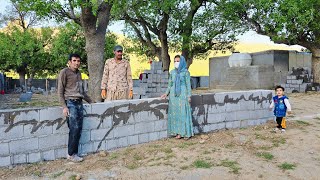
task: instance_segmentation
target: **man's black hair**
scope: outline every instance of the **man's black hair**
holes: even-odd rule
[[[285,91],[285,88],[279,85],[275,87],[275,91],[280,88],[284,91]]]
[[[81,61],[81,59],[80,55],[76,53],[71,53],[73,54],[69,54],[69,56],[68,60],[71,61],[72,57],[79,58]]]

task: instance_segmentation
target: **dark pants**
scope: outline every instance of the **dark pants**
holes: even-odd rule
[[[278,125],[277,128],[282,129],[286,129],[284,128],[282,128],[281,124],[282,122],[283,117],[276,117],[276,121]]]
[[[80,140],[83,122],[83,105],[81,100],[67,100],[66,103],[69,110],[69,117],[67,117],[67,122],[69,129],[68,149],[68,154],[71,156],[78,153],[79,140]]]

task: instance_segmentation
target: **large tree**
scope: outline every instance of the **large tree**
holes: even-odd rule
[[[320,25],[318,21],[320,18],[320,0],[239,0],[222,0],[219,2],[220,11],[235,29],[240,27],[244,31],[250,29],[255,31],[260,34],[269,36],[274,42],[287,44],[289,45],[293,45],[297,44],[305,47],[312,52],[312,64],[315,81],[320,83]]]
[[[46,69],[50,67],[50,58],[49,54],[46,49],[47,45],[50,43],[51,39],[52,30],[48,28],[36,29],[29,29],[25,31],[18,26],[14,26],[9,29],[8,27],[5,32],[0,32],[0,69],[4,71],[14,70],[18,72],[20,76],[20,85],[24,85],[25,79],[24,80],[26,73],[28,76],[28,80],[27,84],[30,88],[33,78],[37,75],[41,75]]]
[[[85,47],[87,55],[88,62],[89,80],[89,93],[94,100],[99,101],[101,100],[100,93],[101,92],[100,85],[103,71],[104,63],[104,55],[105,39],[106,31],[110,18],[111,10],[112,6],[116,3],[121,3],[121,1],[103,0],[67,0],[63,1],[41,0],[22,0],[18,2],[23,5],[27,9],[33,10],[37,12],[37,14],[43,17],[47,17],[53,18],[57,20],[71,20],[80,25],[83,29],[86,42],[86,46]]]
[[[216,6],[215,3],[209,0],[205,1],[206,0],[158,0],[142,2],[138,1],[127,2],[128,9],[123,12],[123,18],[130,27],[127,32],[130,33],[139,40],[141,44],[140,49],[145,50],[149,54],[156,56],[164,63],[163,70],[168,70],[170,62],[169,49],[170,48],[182,53],[186,58],[190,67],[193,57],[202,54],[206,53],[211,50],[219,50],[229,48],[231,48],[231,41],[234,40],[234,34],[228,33],[232,30],[227,26],[227,22],[221,20],[220,14],[215,10]]]

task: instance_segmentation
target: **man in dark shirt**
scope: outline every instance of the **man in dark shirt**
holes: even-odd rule
[[[93,101],[91,99],[84,91],[83,82],[81,77],[81,73],[78,69],[80,65],[81,57],[77,54],[70,54],[68,62],[69,67],[65,68],[60,72],[58,80],[58,93],[60,102],[63,108],[63,114],[67,119],[67,123],[69,128],[68,151],[67,159],[72,161],[79,162],[84,159],[78,156],[78,147],[81,134],[82,127],[83,121],[83,106],[82,99],[86,100],[89,104]]]

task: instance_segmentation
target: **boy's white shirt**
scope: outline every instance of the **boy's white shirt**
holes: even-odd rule
[[[291,111],[291,106],[288,99],[284,99],[284,102],[287,108],[287,111]],[[274,102],[273,100],[270,106],[270,108],[274,108]]]

